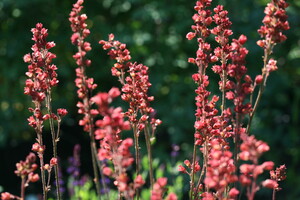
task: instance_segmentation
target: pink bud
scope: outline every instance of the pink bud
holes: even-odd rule
[[[265,44],[263,40],[259,40],[258,42],[257,40],[257,45],[261,47],[262,48],[264,48]]]
[[[51,166],[57,165],[57,161],[58,163],[57,158],[53,158],[55,157],[51,158],[50,163]]]
[[[247,37],[245,35],[241,35],[238,40],[240,44],[243,44],[241,45],[245,44],[246,40],[247,42]]]
[[[262,182],[262,186],[267,188],[274,189],[278,187],[278,185],[277,181],[269,179],[266,180]]]
[[[181,172],[186,173],[186,171],[185,167],[184,167],[181,165],[178,166],[178,171]]]
[[[145,182],[142,177],[143,176],[139,175],[135,178],[134,182],[134,186],[135,188],[139,188],[145,184]]]
[[[47,42],[46,45],[46,49],[49,49],[55,47],[55,43],[53,41],[51,42]]]
[[[195,59],[193,58],[188,58],[188,62],[191,63],[195,63]]]
[[[212,61],[210,62],[217,62],[218,61],[218,57],[216,56],[211,56],[210,60]]]
[[[157,183],[162,187],[166,186],[167,182],[167,178],[163,177],[157,179]]]
[[[114,34],[110,33],[112,34],[109,34],[109,41],[113,41],[114,39]]]
[[[27,63],[31,62],[31,55],[29,54],[25,54],[27,55],[24,55],[23,59],[25,63]]]
[[[7,192],[3,192],[2,194],[1,192],[1,200],[9,200],[14,199],[13,195],[11,195],[11,194]]]
[[[191,40],[197,35],[193,32],[189,32],[186,36],[186,38],[189,40]]]
[[[28,176],[28,180],[31,182],[36,182],[40,179],[38,174],[36,174],[30,173]]]
[[[138,125],[138,129],[141,130],[143,130],[145,128],[145,124],[141,123]]]
[[[239,192],[236,188],[232,188],[229,192],[229,196],[232,198],[238,197],[236,196],[240,193]]]
[[[121,94],[119,89],[115,87],[113,87],[113,89],[112,87],[108,93],[110,97],[111,95],[112,98],[116,98],[117,97]]]
[[[177,194],[171,193],[166,197],[166,200],[178,200],[177,196],[175,195]]]
[[[102,173],[103,171],[103,174],[107,176],[111,176],[113,172],[111,168],[107,167],[104,167]]]
[[[57,114],[60,116],[64,116],[68,114],[66,113],[68,113],[66,109],[59,108],[58,110],[57,108]]]
[[[31,150],[35,152],[39,152],[41,146],[39,145],[41,144],[35,143],[32,145],[32,149]]]
[[[258,85],[262,83],[263,79],[263,76],[261,75],[257,75],[255,79],[255,83]]]

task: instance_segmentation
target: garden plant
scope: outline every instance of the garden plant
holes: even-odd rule
[[[74,145],[73,156],[69,159],[68,177],[62,177],[59,147],[65,145],[60,142],[61,127],[68,112],[66,108],[53,108],[53,87],[63,87],[56,72],[60,64],[55,62],[55,58],[60,56],[53,53],[53,49],[60,44],[48,40],[48,29],[41,22],[31,29],[33,44],[30,52],[23,57],[24,62],[28,64],[24,89],[24,94],[29,96],[32,103],[29,112],[28,122],[36,136],[25,160],[17,163],[14,173],[20,177],[20,194],[12,194],[8,191],[1,193],[1,200],[17,199],[26,200],[26,189],[32,185],[40,185],[40,199],[128,199],[175,200],[179,199],[204,200],[255,199],[257,192],[261,190],[271,190],[269,199],[275,200],[277,192],[282,189],[280,184],[286,177],[286,166],[282,163],[277,163],[261,159],[264,153],[272,150],[266,141],[259,140],[259,136],[253,134],[253,118],[260,110],[260,102],[268,88],[268,77],[278,69],[277,60],[272,56],[275,46],[287,39],[284,32],[290,28],[287,19],[286,8],[290,5],[284,0],[271,0],[265,7],[263,21],[257,32],[261,38],[256,43],[261,48],[262,59],[261,71],[256,72],[256,76],[251,76],[247,70],[246,56],[251,53],[246,49],[247,32],[233,39],[232,23],[223,4],[212,7],[212,0],[200,0],[195,3],[191,24],[191,30],[187,30],[186,41],[192,40],[191,45],[197,47],[196,53],[186,60],[195,70],[191,77],[196,86],[189,92],[195,95],[195,111],[194,132],[185,135],[194,139],[191,145],[193,150],[185,160],[179,160],[173,164],[165,164],[166,171],[162,170],[152,147],[161,141],[156,139],[160,132],[159,126],[163,123],[158,117],[160,111],[152,107],[156,94],[150,94],[151,83],[149,76],[152,76],[150,68],[134,59],[135,55],[131,54],[129,46],[119,41],[113,33],[104,38],[98,38],[99,44],[90,44],[87,39],[92,33],[89,28],[87,15],[83,12],[84,0],[77,0],[70,9],[69,19],[70,25],[70,41],[74,48],[69,50],[73,55],[78,102],[76,106],[81,117],[78,123],[82,128],[82,133],[89,136],[92,172],[92,177],[82,175],[80,171],[81,159],[81,145]],[[97,54],[107,54],[112,61],[111,74],[120,84],[112,86],[109,91],[103,91],[101,82],[96,83],[92,74],[87,70],[108,70],[108,67],[90,69],[93,61],[100,58],[88,56],[96,45],[102,48]],[[45,145],[45,136],[51,134],[51,145]],[[211,83],[217,83],[219,91],[212,90]],[[183,179],[188,179],[188,191],[183,185]],[[68,189],[66,192],[63,180],[68,180]],[[117,104],[121,101],[125,102],[122,107]],[[173,145],[174,152],[178,151],[178,147]],[[44,153],[53,155],[48,159]]]

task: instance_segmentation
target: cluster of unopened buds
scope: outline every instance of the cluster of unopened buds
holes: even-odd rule
[[[276,170],[271,170],[270,172],[270,176],[271,180],[276,181],[277,183],[286,179],[286,169],[287,169],[285,165],[281,165],[281,166],[275,169]],[[272,188],[276,191],[278,191],[282,189],[280,188],[278,183],[276,188],[276,185],[277,184],[272,184],[275,185],[275,187]]]
[[[33,172],[38,168],[38,165],[34,162],[36,162],[36,157],[34,153],[30,153],[26,158],[26,160],[24,161],[20,161],[20,162],[16,164],[16,168],[15,173],[16,175],[22,177],[20,178],[28,177],[28,182],[35,182],[39,180],[39,175]]]
[[[29,155],[27,156],[25,161],[21,161],[18,163],[16,163],[16,169],[14,173],[22,179],[21,187],[24,188],[21,190],[25,191],[25,188],[29,186],[29,183],[33,183],[39,181],[40,178],[38,173],[35,173],[36,169],[37,171],[38,166],[36,163],[36,155],[33,153],[29,153]],[[21,197],[14,195],[11,194],[7,192],[3,192],[5,193],[1,193],[1,200],[22,199],[24,195],[24,191]]]

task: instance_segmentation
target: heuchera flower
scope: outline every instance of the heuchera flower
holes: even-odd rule
[[[219,199],[222,199],[225,190],[228,186],[230,184],[235,182],[239,179],[238,178],[235,174],[236,168],[234,162],[232,158],[232,154],[230,151],[222,150],[222,145],[220,145],[218,139],[213,139],[215,140],[211,141],[212,147],[209,154],[208,165],[205,179],[204,180],[205,185],[209,188],[213,189],[219,192],[215,195],[218,195]]]
[[[113,88],[107,93],[99,93],[90,99],[91,101],[96,104],[98,108],[97,111],[103,118],[96,121],[95,139],[100,140],[100,147],[98,153],[98,158],[101,160],[111,160],[115,170],[113,170],[107,167],[102,168],[105,175],[113,177],[115,179],[114,183],[117,187],[120,193],[121,193],[127,198],[132,198],[135,193],[135,189],[140,188],[145,182],[139,174],[135,179],[134,183],[129,183],[129,178],[126,171],[128,167],[134,163],[134,159],[130,152],[130,148],[133,144],[133,140],[129,138],[122,140],[120,133],[124,130],[130,130],[130,123],[124,120],[124,115],[120,107],[115,108],[110,106],[114,98],[118,97],[120,93],[119,89]]]
[[[286,40],[286,36],[281,32],[287,30],[290,28],[287,19],[288,17],[285,10],[289,5],[286,1],[287,0],[272,0],[270,4],[269,2],[266,7],[264,12],[266,15],[263,20],[263,24],[258,31],[258,32],[263,39],[258,41],[258,45],[263,48],[267,48],[268,45],[275,45],[276,43],[280,43]]]
[[[276,170],[274,170],[270,171],[270,176],[272,180],[276,181],[276,183],[278,183],[280,181],[282,181],[286,179],[286,169],[287,169],[285,165],[281,165],[281,166],[276,168]],[[280,189],[279,184],[277,184],[278,185],[277,186],[273,188],[277,191],[281,190],[281,187]]]
[[[243,45],[247,40],[247,36],[242,35],[237,39],[233,39],[231,46],[230,58],[232,63],[228,65],[227,72],[228,76],[234,79],[234,81],[228,81],[227,85],[227,89],[230,91],[226,93],[226,98],[233,101],[234,105],[234,112],[239,114],[243,116],[251,112],[252,111],[252,107],[250,103],[245,103],[245,101],[253,91],[253,82],[250,76],[246,74],[247,70],[245,63],[245,59],[248,51]]]
[[[105,51],[109,49],[108,54],[110,58],[115,60],[116,62],[111,70],[113,76],[117,76],[122,86],[122,92],[121,99],[129,103],[129,107],[124,116],[127,117],[133,130],[136,160],[136,173],[139,174],[140,168],[140,157],[139,134],[143,131],[145,137],[150,168],[149,174],[151,187],[153,187],[154,182],[154,178],[152,166],[152,153],[151,144],[155,136],[156,127],[161,124],[161,120],[155,118],[155,111],[150,104],[154,99],[154,97],[148,95],[148,91],[151,85],[148,73],[148,67],[142,64],[132,63],[131,61],[130,51],[126,47],[126,45],[114,39],[114,35],[110,33],[108,41],[101,40],[100,43]]]
[[[1,200],[8,200],[15,199],[15,196],[7,192],[3,192],[2,194],[1,192]]]
[[[191,195],[195,197],[200,194],[199,187],[200,180],[196,187],[194,184],[194,177],[196,172],[200,170],[198,162],[195,160],[196,146],[202,146],[201,150],[203,154],[203,159],[207,159],[209,156],[211,141],[215,138],[219,138],[220,145],[222,145],[222,149],[227,149],[228,145],[223,138],[230,136],[231,127],[225,125],[228,123],[222,117],[217,115],[218,111],[216,108],[216,104],[219,99],[219,97],[215,95],[210,98],[211,92],[208,91],[209,79],[206,71],[210,63],[216,62],[216,61],[223,56],[213,54],[210,44],[205,40],[213,33],[220,36],[216,37],[217,42],[221,43],[224,47],[229,48],[227,44],[228,42],[226,38],[232,33],[227,29],[230,27],[230,23],[226,17],[227,11],[223,11],[223,7],[219,6],[215,9],[216,15],[211,17],[212,12],[207,8],[211,5],[211,0],[205,0],[201,1],[197,1],[194,8],[197,12],[192,18],[195,24],[191,27],[193,31],[187,34],[187,39],[197,38],[198,45],[198,49],[196,53],[196,58],[189,58],[188,62],[196,64],[198,73],[193,74],[192,78],[197,85],[197,89],[195,90],[196,96],[196,112],[195,114],[196,118],[194,126],[195,130],[194,139],[194,151],[193,160],[190,165],[192,170],[189,173],[183,166],[179,166],[179,170],[190,175],[191,180],[190,185]],[[212,30],[209,27],[212,23],[214,19],[219,26]],[[209,193],[207,196],[202,198],[209,199]],[[185,165],[190,168],[186,161]],[[221,19],[220,16],[225,17]]]
[[[34,128],[37,135],[37,143],[33,144],[32,150],[35,151],[40,159],[41,169],[41,176],[43,187],[43,195],[46,199],[49,185],[46,186],[46,176],[44,170],[45,170],[43,154],[44,154],[45,147],[43,143],[43,124],[45,120],[49,120],[53,146],[53,155],[56,160],[57,156],[57,143],[59,140],[59,130],[55,130],[54,125],[54,121],[57,121],[58,127],[60,127],[61,117],[65,116],[68,112],[64,109],[58,109],[58,114],[53,114],[51,106],[51,89],[58,84],[56,69],[57,70],[56,65],[52,64],[52,60],[57,56],[49,51],[55,46],[55,42],[47,42],[48,31],[41,23],[37,23],[35,28],[32,28],[31,31],[33,34],[32,40],[35,42],[31,49],[33,52],[24,56],[24,62],[29,63],[26,74],[28,78],[25,82],[24,94],[31,96],[34,108],[29,108],[29,111],[34,114],[28,118],[29,125]],[[57,180],[58,165],[55,165],[55,176]],[[51,170],[49,169],[48,177],[50,177]],[[57,187],[57,193],[59,196],[59,187]]]
[[[35,177],[27,180],[30,182],[35,182],[39,180],[39,175],[37,174],[33,174],[33,173],[38,167],[39,166],[35,163],[36,159],[36,155],[34,153],[30,153],[26,158],[26,160],[24,161],[20,161],[20,162],[16,164],[16,168],[15,173],[16,175],[22,177],[20,178],[24,178],[30,175],[30,177]]]
[[[287,20],[288,16],[286,14],[286,8],[290,5],[284,0],[272,0],[270,4],[269,2],[264,12],[266,14],[263,20],[263,24],[258,31],[259,35],[261,36],[262,40],[257,41],[257,43],[260,47],[264,49],[264,68],[263,66],[262,71],[261,80],[262,84],[261,89],[266,85],[266,82],[270,72],[277,70],[276,60],[272,59],[274,58],[269,59],[275,45],[279,43],[283,42],[288,38],[282,33],[290,28],[289,24]]]
[[[242,138],[243,142],[240,147],[241,152],[239,154],[239,158],[242,160],[247,161],[251,161],[251,164],[243,164],[240,166],[240,170],[241,174],[239,178],[240,179],[239,181],[242,185],[247,187],[247,191],[246,196],[247,194],[248,199],[254,199],[255,194],[258,190],[258,185],[257,180],[258,176],[262,174],[265,170],[269,171],[273,169],[274,165],[275,164],[271,161],[265,161],[264,163],[260,164],[258,163],[258,159],[260,158],[262,154],[266,152],[270,149],[268,145],[264,142],[259,140],[256,140],[254,136],[249,136],[245,134],[243,134],[241,138]],[[275,183],[272,181],[267,180],[263,182],[262,181],[262,185],[266,187],[270,187],[271,183]]]
[[[217,26],[214,27],[211,31],[211,33],[215,35],[215,41],[221,46],[214,49],[215,58],[212,60],[215,61],[220,60],[221,64],[221,66],[217,65],[213,66],[213,70],[220,75],[221,80],[219,84],[220,88],[220,90],[224,90],[226,86],[226,72],[228,65],[227,67],[227,62],[230,57],[231,46],[229,44],[229,38],[233,33],[231,29],[230,30],[232,22],[229,19],[227,15],[228,15],[228,11],[223,9],[225,8],[221,5],[217,5],[214,9],[215,14],[213,16],[213,21]]]
[[[162,177],[160,179],[159,177],[153,186],[153,188],[151,192],[151,200],[163,200],[163,196],[166,191],[167,179],[168,178]]]
[[[1,193],[1,200],[21,199],[24,198],[25,193],[25,188],[29,186],[29,183],[31,183],[39,181],[40,178],[38,173],[35,173],[36,169],[37,171],[38,165],[34,162],[36,162],[36,155],[33,153],[29,153],[29,155],[27,156],[25,161],[21,161],[18,163],[16,163],[16,170],[13,172],[22,179],[22,182],[21,187],[24,192],[20,194],[23,196],[21,197],[19,197],[6,192]]]
[[[79,114],[83,114],[84,116],[82,120],[80,120],[79,124],[84,127],[84,131],[90,132],[93,126],[93,117],[91,113],[91,107],[89,99],[92,92],[97,86],[94,82],[93,78],[86,77],[85,69],[91,65],[91,60],[86,58],[86,53],[91,51],[90,43],[85,41],[86,37],[90,35],[90,31],[87,27],[86,21],[88,17],[84,14],[80,14],[83,8],[82,4],[85,2],[82,0],[78,0],[73,6],[69,19],[73,33],[71,37],[71,41],[73,45],[77,46],[78,52],[72,56],[76,61],[78,68],[76,68],[76,74],[77,78],[75,79],[75,83],[78,88],[77,93],[80,100],[77,104]]]
[[[28,78],[25,83],[24,94],[31,96],[33,102],[36,108],[29,108],[29,111],[34,114],[28,118],[29,124],[31,126],[38,132],[41,133],[42,131],[42,125],[44,120],[49,119],[49,117],[55,118],[57,115],[48,116],[42,112],[42,104],[52,87],[56,86],[58,83],[56,69],[57,71],[57,67],[52,63],[52,59],[56,58],[56,55],[48,51],[55,46],[55,42],[47,42],[46,40],[48,35],[47,31],[40,22],[30,31],[34,34],[32,39],[35,43],[32,47],[33,53],[24,55],[24,62],[29,63],[28,67],[28,71],[26,74]]]
[[[150,102],[154,100],[154,96],[149,96],[148,93],[149,87],[151,87],[151,83],[149,82],[148,67],[144,65],[130,62],[131,59],[130,52],[126,47],[126,45],[114,39],[114,35],[110,33],[108,41],[101,40],[99,42],[102,46],[104,50],[110,49],[108,53],[111,59],[117,60],[112,69],[112,75],[118,77],[122,85],[122,92],[121,99],[129,103],[130,107],[126,113],[125,111],[125,116],[127,116],[130,122],[136,124],[140,131],[143,130],[148,123],[152,125],[153,132],[157,126],[161,124],[160,120],[154,118],[155,110],[150,106]]]

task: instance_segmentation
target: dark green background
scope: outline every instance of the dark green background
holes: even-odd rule
[[[171,144],[177,144],[181,146],[179,159],[182,160],[190,155],[193,137],[194,109],[194,84],[190,77],[196,70],[195,66],[187,63],[187,57],[194,57],[197,46],[196,41],[186,41],[185,36],[193,22],[191,18],[194,12],[193,8],[195,0],[90,0],[85,3],[85,11],[89,18],[88,23],[91,30],[91,35],[87,40],[91,42],[93,50],[88,55],[93,63],[88,73],[94,77],[100,91],[108,91],[111,86],[119,84],[110,74],[110,67],[112,63],[97,42],[102,39],[107,39],[107,34],[113,32],[119,41],[126,42],[134,60],[145,64],[150,67],[150,78],[153,85],[151,92],[156,99],[152,106],[157,109],[158,116],[164,123],[158,130],[157,142],[154,148],[163,153],[161,159],[166,159],[171,149]],[[62,137],[58,147],[62,160],[66,165],[66,160],[72,153],[73,144],[81,143],[83,147],[83,171],[89,171],[88,136],[76,125],[79,117],[76,113],[76,90],[74,86],[75,66],[72,55],[76,49],[70,44],[71,31],[69,27],[68,15],[74,2],[69,0],[0,0],[0,161],[0,185],[6,191],[18,193],[19,179],[14,176],[15,163],[24,158],[28,154],[35,137],[34,131],[27,125],[28,109],[31,99],[23,94],[23,90],[27,66],[23,61],[22,56],[29,52],[32,44],[30,30],[38,22],[43,23],[45,27],[49,29],[49,41],[55,41],[57,46],[52,50],[58,57],[53,61],[58,67],[60,84],[55,90],[53,99],[55,108],[63,107],[68,109],[69,115],[65,118],[62,129]],[[275,47],[274,56],[278,60],[279,70],[271,74],[270,78],[256,117],[253,124],[252,133],[270,144],[271,150],[263,159],[272,160],[278,165],[285,163],[288,169],[288,179],[282,184],[283,190],[277,194],[283,199],[300,199],[300,177],[299,173],[300,163],[299,115],[300,91],[300,1],[291,1],[291,6],[287,9],[291,30],[287,31],[288,41]],[[260,27],[266,0],[226,0],[228,1],[214,1],[214,5],[220,2],[225,2],[225,6],[233,23],[234,38],[244,33],[249,39],[246,45],[250,52],[247,58],[247,66],[252,77],[259,73],[262,65],[262,50],[255,44],[259,37],[256,30]],[[218,92],[216,85],[218,78],[212,74],[211,89]]]

